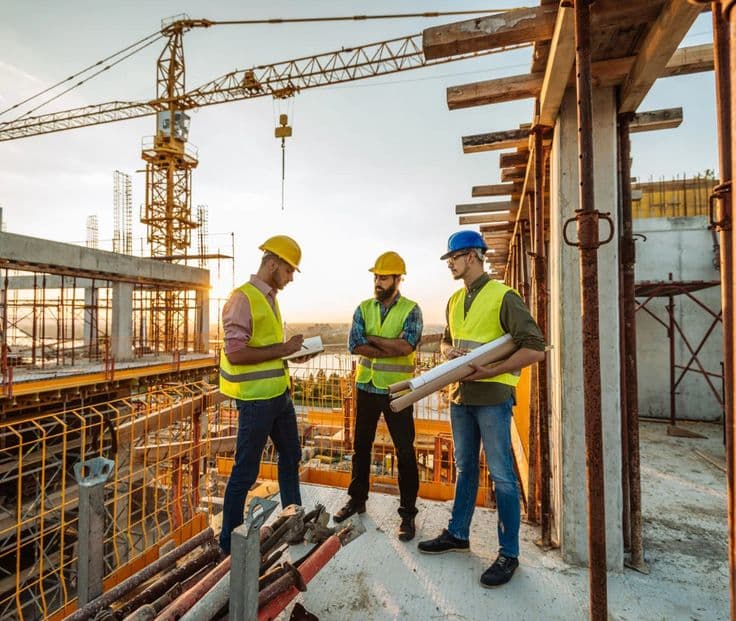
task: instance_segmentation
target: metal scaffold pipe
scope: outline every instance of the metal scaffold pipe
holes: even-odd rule
[[[630,154],[630,126],[631,114],[623,114],[618,117],[619,156],[621,203],[621,230],[620,251],[623,331],[623,367],[624,375],[626,424],[624,428],[624,444],[623,451],[626,455],[624,476],[625,488],[628,494],[630,537],[630,557],[627,565],[644,573],[649,573],[644,558],[642,531],[642,517],[640,467],[640,455],[636,331],[635,313],[636,309],[635,290],[635,244],[633,235]]]
[[[733,284],[734,259],[733,255],[734,241],[734,228],[731,224],[731,187],[734,174],[732,153],[736,147],[736,135],[731,120],[736,114],[736,91],[730,87],[730,78],[736,67],[736,1],[728,0],[724,2],[713,2],[714,38],[715,50],[714,55],[716,76],[719,129],[719,161],[721,168],[721,207],[724,218],[728,220],[727,227],[721,227],[721,264],[724,346],[725,401],[724,406],[727,476],[727,487],[730,612],[730,619],[736,619],[736,499],[734,487],[734,475],[736,438],[733,407],[733,388],[736,381],[733,356],[735,332],[734,327]]]
[[[545,339],[547,338],[547,288],[546,265],[544,190],[544,158],[543,135],[544,127],[538,125],[534,130],[534,168],[535,182],[534,205],[535,244],[534,249],[534,269],[537,323]],[[551,547],[551,510],[549,436],[547,362],[545,357],[538,365],[537,374],[537,399],[540,475],[539,479],[540,497],[541,545],[544,549]]]
[[[576,215],[580,264],[583,353],[585,436],[588,527],[589,579],[590,597],[590,618],[595,621],[603,621],[608,618],[607,595],[605,512],[602,435],[598,273],[599,221],[603,215],[595,209],[594,190],[591,48],[590,0],[574,0],[574,27],[576,51],[576,86],[577,96],[580,205]]]

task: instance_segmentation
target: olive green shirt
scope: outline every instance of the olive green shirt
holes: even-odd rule
[[[515,291],[508,291],[503,299],[500,311],[500,323],[505,332],[510,334],[517,347],[541,351],[545,351],[545,342],[540,330],[520,296]],[[494,405],[502,403],[515,396],[514,387],[498,382],[460,382],[450,385],[450,397],[453,403],[468,405]],[[472,283],[466,292],[464,310],[466,315],[478,293],[491,278],[488,274],[484,273]],[[452,338],[449,325],[449,302],[445,317],[447,322],[443,338],[444,343],[452,345]]]

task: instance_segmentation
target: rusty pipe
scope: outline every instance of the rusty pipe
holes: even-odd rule
[[[590,607],[590,618],[594,621],[604,621],[608,618],[607,597],[605,510],[602,435],[599,313],[598,281],[599,213],[595,208],[593,146],[590,0],[574,0],[574,29],[576,49],[576,75],[579,170],[579,207],[577,220],[580,262],[583,351],[583,372],[585,380],[583,384],[585,429]]]
[[[640,470],[640,449],[638,395],[636,323],[635,314],[635,245],[633,233],[630,158],[630,114],[619,115],[618,124],[619,138],[621,206],[621,254],[623,341],[624,374],[626,423],[625,430],[626,476],[629,512],[628,517],[630,536],[630,557],[627,565],[648,574],[648,569],[644,560]]]
[[[86,621],[92,617],[104,608],[109,606],[163,570],[173,565],[176,561],[201,545],[213,540],[214,534],[212,528],[207,528],[162,557],[92,601],[65,618],[65,621]]]
[[[726,222],[720,233],[721,251],[721,280],[724,346],[724,382],[725,386],[724,415],[727,473],[728,536],[730,619],[736,619],[736,493],[734,487],[734,474],[736,458],[736,431],[734,425],[734,408],[733,391],[736,384],[736,366],[734,362],[734,341],[736,334],[734,311],[734,255],[733,250],[736,245],[735,232],[732,221],[732,181],[735,174],[732,154],[736,148],[736,140],[732,120],[736,114],[736,89],[731,88],[730,78],[736,67],[736,13],[734,0],[728,0],[721,2],[713,1],[714,67],[716,76],[719,147],[719,158],[721,185],[730,191],[721,200],[722,217]]]
[[[299,567],[299,571],[306,585],[326,564],[332,558],[333,558],[341,546],[341,541],[338,535],[333,535],[322,544]],[[285,608],[300,592],[297,587],[293,586],[286,591],[278,595],[261,608],[259,609],[258,618],[259,621],[271,621],[277,617]]]
[[[180,618],[189,610],[213,588],[223,576],[229,573],[231,562],[231,556],[228,556],[203,577],[200,581],[195,584],[188,590],[183,593],[160,613],[156,618],[156,621],[176,621]]]
[[[543,337],[547,339],[547,292],[544,197],[544,171],[545,167],[543,139],[544,127],[535,127],[534,138],[534,164],[535,184],[534,205],[536,230],[534,235],[535,241],[534,256],[535,264],[536,320]],[[545,548],[551,547],[551,498],[550,485],[551,471],[550,460],[547,362],[546,357],[537,364],[537,426],[539,438],[538,445],[538,458],[540,475],[537,481],[540,497],[541,545]]]
[[[166,593],[175,586],[196,573],[202,568],[218,559],[220,552],[217,546],[212,545],[201,554],[190,561],[168,573],[115,611],[115,616],[119,619],[124,618],[145,604],[149,604]]]

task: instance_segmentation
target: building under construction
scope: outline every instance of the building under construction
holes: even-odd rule
[[[538,6],[453,18],[418,35],[232,72],[192,90],[185,83],[183,35],[219,22],[182,16],[162,24],[156,97],[142,102],[113,101],[0,123],[0,141],[35,140],[37,135],[145,116],[156,117],[156,136],[144,141],[146,257],[133,256],[129,175],[114,172],[114,252],[100,250],[92,220],[86,247],[0,231],[0,619],[182,618],[187,608],[172,611],[178,596],[202,599],[227,572],[231,618],[252,618],[256,599],[259,618],[276,618],[313,576],[300,601],[321,618],[487,618],[489,609],[521,618],[736,618],[736,556],[733,399],[734,271],[731,188],[736,100],[729,81],[736,72],[736,0],[541,0]],[[212,545],[235,448],[237,409],[217,391],[218,342],[211,330],[209,260],[224,258],[208,251],[206,209],[192,210],[191,184],[199,153],[188,142],[189,114],[204,106],[262,97],[284,100],[309,89],[522,48],[533,45],[532,66],[523,74],[452,86],[446,92],[448,112],[524,99],[535,101],[533,117],[523,126],[459,137],[465,154],[500,150],[500,183],[467,188],[477,202],[453,205],[460,224],[479,228],[489,248],[487,262],[494,276],[521,292],[550,345],[546,360],[524,371],[517,392],[512,438],[526,521],[523,546],[529,566],[508,599],[474,596],[458,578],[473,568],[454,558],[444,566],[419,562],[415,548],[400,547],[384,532],[390,510],[378,502],[362,522],[376,525],[342,552],[348,538],[326,532],[317,503],[336,510],[349,482],[355,418],[355,367],[348,354],[328,352],[291,372],[302,446],[303,528],[346,563],[331,579],[304,561],[284,570],[281,591],[247,593],[250,536],[225,568]],[[631,180],[631,133],[678,128],[683,109],[639,110],[656,79],[715,71],[720,171],[668,181]],[[456,478],[447,393],[442,389],[418,401],[415,412],[422,507],[427,531],[441,528]],[[691,510],[715,514],[717,526],[672,539],[672,553],[660,549],[641,493],[683,495],[693,487],[700,493]],[[690,480],[672,467],[671,478],[653,490],[654,462],[641,438],[667,450],[698,451],[715,474]],[[374,447],[371,486],[382,502],[397,490],[395,455],[386,427],[380,424]],[[703,391],[722,415],[723,426],[689,425],[677,411],[684,388]],[[639,241],[664,235],[661,246],[685,248],[697,237],[703,269],[694,276],[679,268],[679,254],[658,253],[658,264]],[[698,557],[683,544],[713,552],[711,569],[724,585],[718,595],[680,577]],[[662,412],[667,424],[653,432],[639,420],[659,407],[651,394],[654,350],[663,354]],[[698,16],[709,11],[713,21],[713,43],[685,48],[680,43]],[[269,497],[276,487],[276,455],[267,446],[253,497]],[[419,345],[418,374],[440,363],[436,338]],[[477,504],[482,514],[493,512],[494,497],[484,462]],[[292,516],[283,515],[270,527],[249,516],[267,542]],[[727,525],[727,545],[712,544],[712,534]],[[227,607],[215,606],[210,615],[185,618],[227,618]],[[262,546],[260,581],[276,558],[268,558]],[[717,439],[690,450],[700,434]],[[652,569],[650,544],[662,559]]]

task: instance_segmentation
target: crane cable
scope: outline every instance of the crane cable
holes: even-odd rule
[[[516,7],[512,8],[502,8],[456,11],[437,11],[414,13],[362,15],[306,18],[275,18],[244,20],[226,20],[208,21],[208,25],[246,25],[269,24],[333,22],[338,21],[362,21],[382,19],[413,18],[419,17],[428,18],[461,15],[493,14],[522,9],[531,7]]]
[[[51,98],[20,116],[18,119],[24,118],[41,107],[54,100],[73,89],[81,85],[159,40],[163,35],[158,31],[129,45],[115,53],[94,63],[70,76],[23,100],[3,110],[0,110],[0,116],[21,106],[62,85],[65,83],[75,79],[93,69],[132,49],[134,50],[127,54],[115,62],[105,66],[95,73]]]

